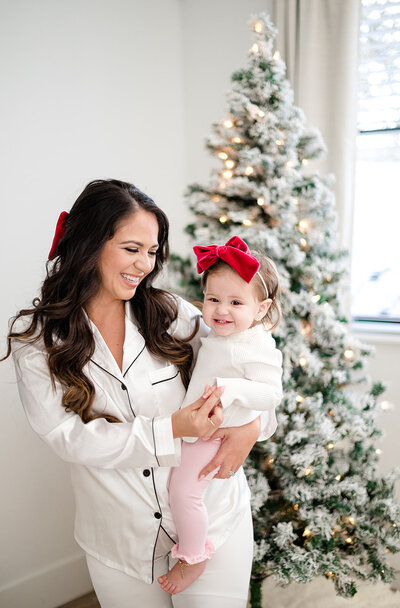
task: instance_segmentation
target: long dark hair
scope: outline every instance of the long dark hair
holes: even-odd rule
[[[66,220],[65,233],[58,245],[54,261],[48,261],[46,267],[47,273],[41,289],[40,297],[33,300],[31,308],[21,310],[12,321],[8,339],[7,359],[11,351],[11,340],[35,341],[42,338],[48,355],[48,364],[53,385],[57,378],[64,390],[62,404],[67,410],[76,412],[85,423],[97,417],[103,417],[112,422],[119,421],[111,415],[93,415],[92,409],[95,392],[94,385],[82,370],[93,354],[95,347],[92,331],[84,309],[102,286],[99,268],[99,258],[105,243],[112,238],[120,221],[140,209],[150,212],[156,217],[159,229],[158,240],[159,245],[154,268],[140,283],[130,303],[148,349],[155,356],[176,364],[180,371],[184,386],[188,385],[190,368],[193,356],[192,349],[188,341],[192,336],[182,340],[169,335],[168,329],[177,316],[177,302],[168,292],[151,286],[169,255],[168,236],[169,225],[167,217],[152,199],[131,184],[113,179],[92,181],[85,188],[74,204]],[[29,325],[22,331],[14,331],[14,324],[22,317],[28,317]]]

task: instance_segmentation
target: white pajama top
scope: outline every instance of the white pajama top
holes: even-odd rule
[[[95,386],[94,413],[107,413],[116,416],[123,423],[109,423],[104,419],[95,419],[85,425],[77,414],[66,411],[62,404],[62,388],[58,381],[53,389],[47,363],[47,354],[42,340],[32,343],[13,339],[12,346],[20,397],[28,419],[33,429],[53,451],[70,464],[76,505],[75,538],[84,551],[103,563],[149,583],[154,582],[154,551],[161,528],[175,541],[176,535],[169,507],[167,484],[171,466],[179,466],[181,440],[173,438],[171,414],[181,406],[185,393],[178,369],[173,365],[152,355],[147,349],[127,302],[126,309],[123,366],[121,371],[97,328],[91,323],[95,342],[94,354],[84,370]],[[238,524],[249,503],[249,489],[241,468],[236,476],[226,480],[214,479],[209,485],[205,499],[209,515],[209,536],[217,549]],[[200,314],[198,310],[179,298],[179,315],[169,330],[180,337],[187,337],[192,331],[195,317]],[[200,338],[209,331],[202,323],[192,344],[196,354]],[[22,318],[16,325],[16,331],[22,330],[26,323]]]

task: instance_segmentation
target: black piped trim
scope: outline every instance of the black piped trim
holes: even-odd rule
[[[155,556],[155,552],[158,539],[160,531],[161,525],[161,523],[158,529],[154,545],[153,549],[152,562],[152,583],[154,583],[154,572]]]
[[[162,525],[160,526],[164,532],[173,543],[176,544],[176,542],[169,534]]]
[[[157,461],[158,466],[161,466],[157,456],[156,445],[155,435],[154,430],[154,417],[152,420],[152,431],[154,447],[154,454]]]
[[[128,403],[131,411],[134,417],[136,417],[136,415],[132,407],[129,392],[127,387],[123,383],[122,384],[120,379],[97,363],[92,359],[90,359],[92,363],[93,363],[99,368],[105,372],[118,381],[120,385],[125,387],[124,391],[125,389],[128,399]]]
[[[112,377],[115,378],[121,385],[121,380],[113,374],[106,369],[104,368],[95,361],[92,359],[89,360],[96,365],[96,366],[104,371]]]
[[[154,568],[155,554],[156,546],[160,530],[162,523],[162,519],[161,517],[160,522],[160,523],[157,534],[156,539],[153,550],[152,565],[152,582],[154,582]],[[159,511],[162,516],[162,512],[160,504],[158,497],[155,483],[154,474],[153,468],[151,468],[151,472],[154,492],[156,499]]]
[[[152,383],[152,387],[153,386],[160,383],[168,381],[175,378],[176,377],[177,377],[180,372],[179,373],[179,369],[178,372],[173,376],[169,378]]]
[[[125,377],[129,370],[138,358],[143,352],[145,348],[146,345],[144,345],[142,349],[135,358],[123,374],[123,377]]]

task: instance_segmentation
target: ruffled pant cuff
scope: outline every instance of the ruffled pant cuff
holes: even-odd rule
[[[209,539],[206,539],[204,551],[202,554],[195,555],[185,554],[181,553],[179,547],[179,543],[174,545],[171,550],[171,557],[175,559],[181,559],[185,561],[189,564],[195,564],[211,558],[211,556],[215,551],[213,544]]]

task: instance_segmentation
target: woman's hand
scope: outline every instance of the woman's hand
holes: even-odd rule
[[[245,461],[260,433],[260,418],[258,417],[253,421],[243,426],[237,427],[222,428],[213,433],[211,439],[221,439],[221,446],[213,460],[199,473],[199,478],[207,475],[219,467],[221,467],[214,478],[225,479],[230,477],[229,472],[236,472]]]
[[[223,420],[222,407],[220,404],[220,398],[225,387],[215,387],[210,388],[195,402],[172,414],[172,426],[174,438],[185,437],[200,437],[204,439],[209,439],[219,427]]]

